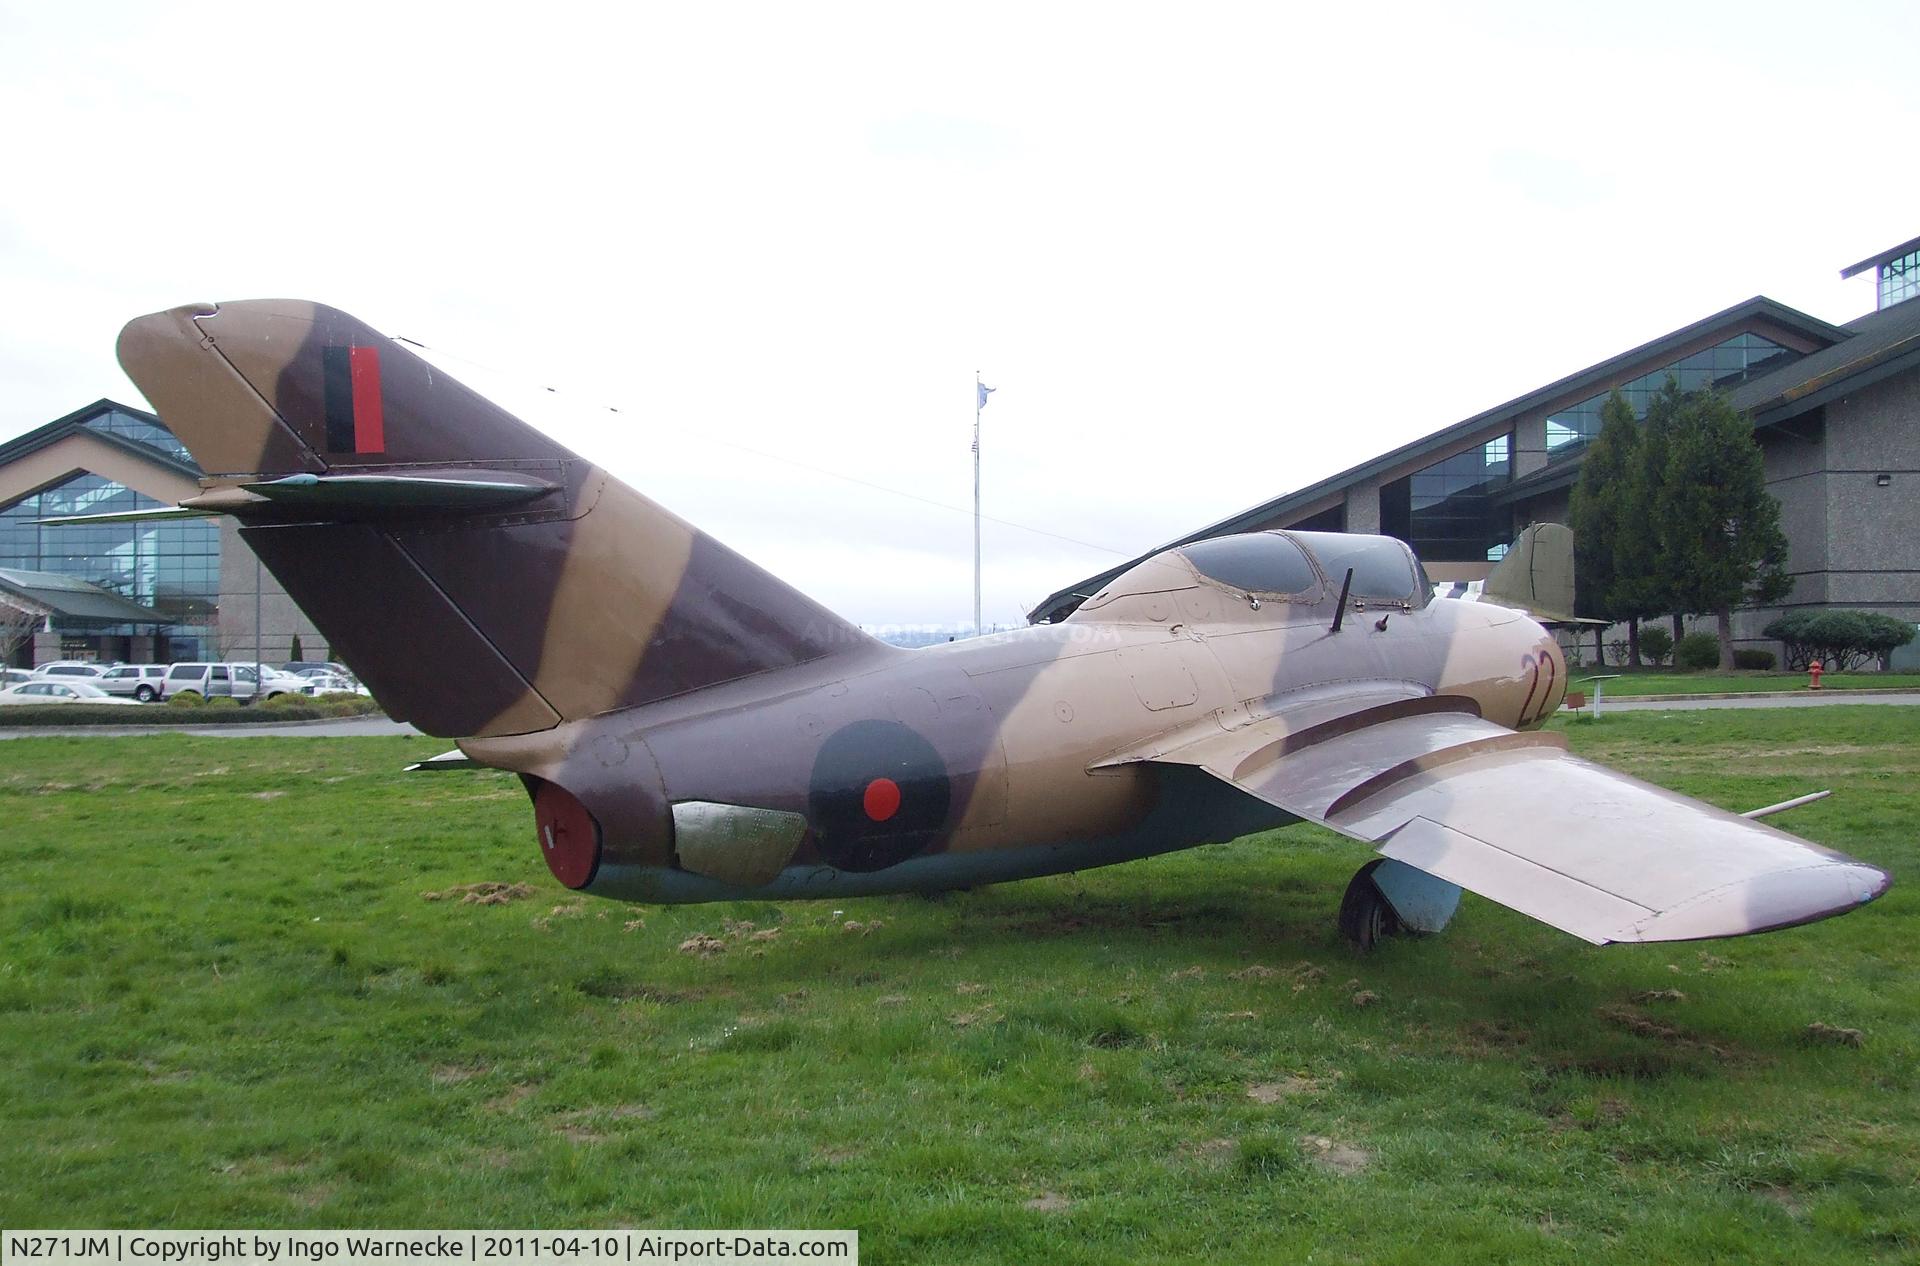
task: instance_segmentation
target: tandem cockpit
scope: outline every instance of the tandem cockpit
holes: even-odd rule
[[[1344,587],[1350,610],[1410,611],[1426,607],[1433,589],[1418,558],[1405,543],[1393,537],[1343,533],[1271,530],[1206,539],[1162,552],[1126,571],[1082,604],[1068,619],[1103,622],[1164,622],[1228,620],[1235,623],[1285,623],[1304,618],[1328,618]]]

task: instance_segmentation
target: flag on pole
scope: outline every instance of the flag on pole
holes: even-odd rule
[[[987,399],[988,395],[998,389],[986,386],[977,382],[977,408],[983,408],[988,401]]]

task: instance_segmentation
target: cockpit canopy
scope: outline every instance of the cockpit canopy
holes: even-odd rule
[[[1125,599],[1147,595],[1173,595],[1183,590],[1222,589],[1259,610],[1259,601],[1308,606],[1334,602],[1351,568],[1351,602],[1412,608],[1425,607],[1432,590],[1422,567],[1407,545],[1392,537],[1344,533],[1271,530],[1202,540],[1161,553],[1122,574],[1078,609],[1095,619],[1131,619]],[[1167,618],[1156,612],[1147,612],[1149,619]],[[1147,605],[1167,607],[1164,601]]]

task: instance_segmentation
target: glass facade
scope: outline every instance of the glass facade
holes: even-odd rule
[[[219,593],[220,545],[218,525],[206,519],[84,526],[42,526],[35,520],[58,515],[93,514],[160,508],[161,503],[98,475],[82,474],[0,509],[0,566],[77,577],[160,611],[181,626],[171,631],[173,638],[205,636]],[[120,627],[87,630],[105,635],[125,635],[148,630]]]
[[[86,429],[131,440],[198,469],[186,447],[170,432],[152,423],[117,410],[111,410],[84,423]]]
[[[1882,309],[1920,296],[1920,249],[1881,265],[1878,275],[1878,307]]]
[[[1638,417],[1644,417],[1648,404],[1670,375],[1676,378],[1684,392],[1713,387],[1726,388],[1798,358],[1801,354],[1758,334],[1744,333],[1620,385],[1620,389]],[[1549,416],[1545,425],[1548,453],[1563,455],[1576,451],[1597,436],[1601,425],[1600,412],[1609,392],[1602,392]]]
[[[1478,447],[1462,452],[1381,487],[1382,532],[1406,541],[1423,561],[1483,561],[1500,557],[1512,535],[1509,511],[1493,502],[1494,495],[1512,480],[1513,435],[1510,431]]]
[[[193,657],[209,638],[219,594],[221,537],[215,521],[198,519],[66,527],[39,525],[43,517],[111,513],[160,508],[162,503],[105,477],[83,472],[0,508],[0,566],[76,577],[161,612],[173,625],[163,630],[171,653]],[[156,455],[198,470],[186,448],[166,429],[138,416],[114,408],[87,420],[82,427],[151,449]],[[107,655],[98,639],[142,636],[154,631],[150,626],[103,626],[84,621],[67,628],[56,615],[52,629],[62,635],[63,653],[87,648]]]

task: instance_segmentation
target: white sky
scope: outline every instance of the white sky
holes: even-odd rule
[[[1838,281],[1839,267],[1919,233],[1920,5],[1883,4],[1348,5],[830,5],[88,5],[0,3],[0,439],[105,396],[141,402],[112,359],[117,328],[131,316],[193,300],[288,296],[321,300],[432,347],[443,366],[844,614],[866,623],[970,620],[971,528],[968,516],[754,455],[755,449],[957,507],[969,505],[973,371],[999,389],[985,413],[986,513],[1116,552],[987,524],[986,618],[1008,623],[1051,590],[1210,520],[1308,483],[1759,292],[1837,323],[1872,308],[1871,280]]]

